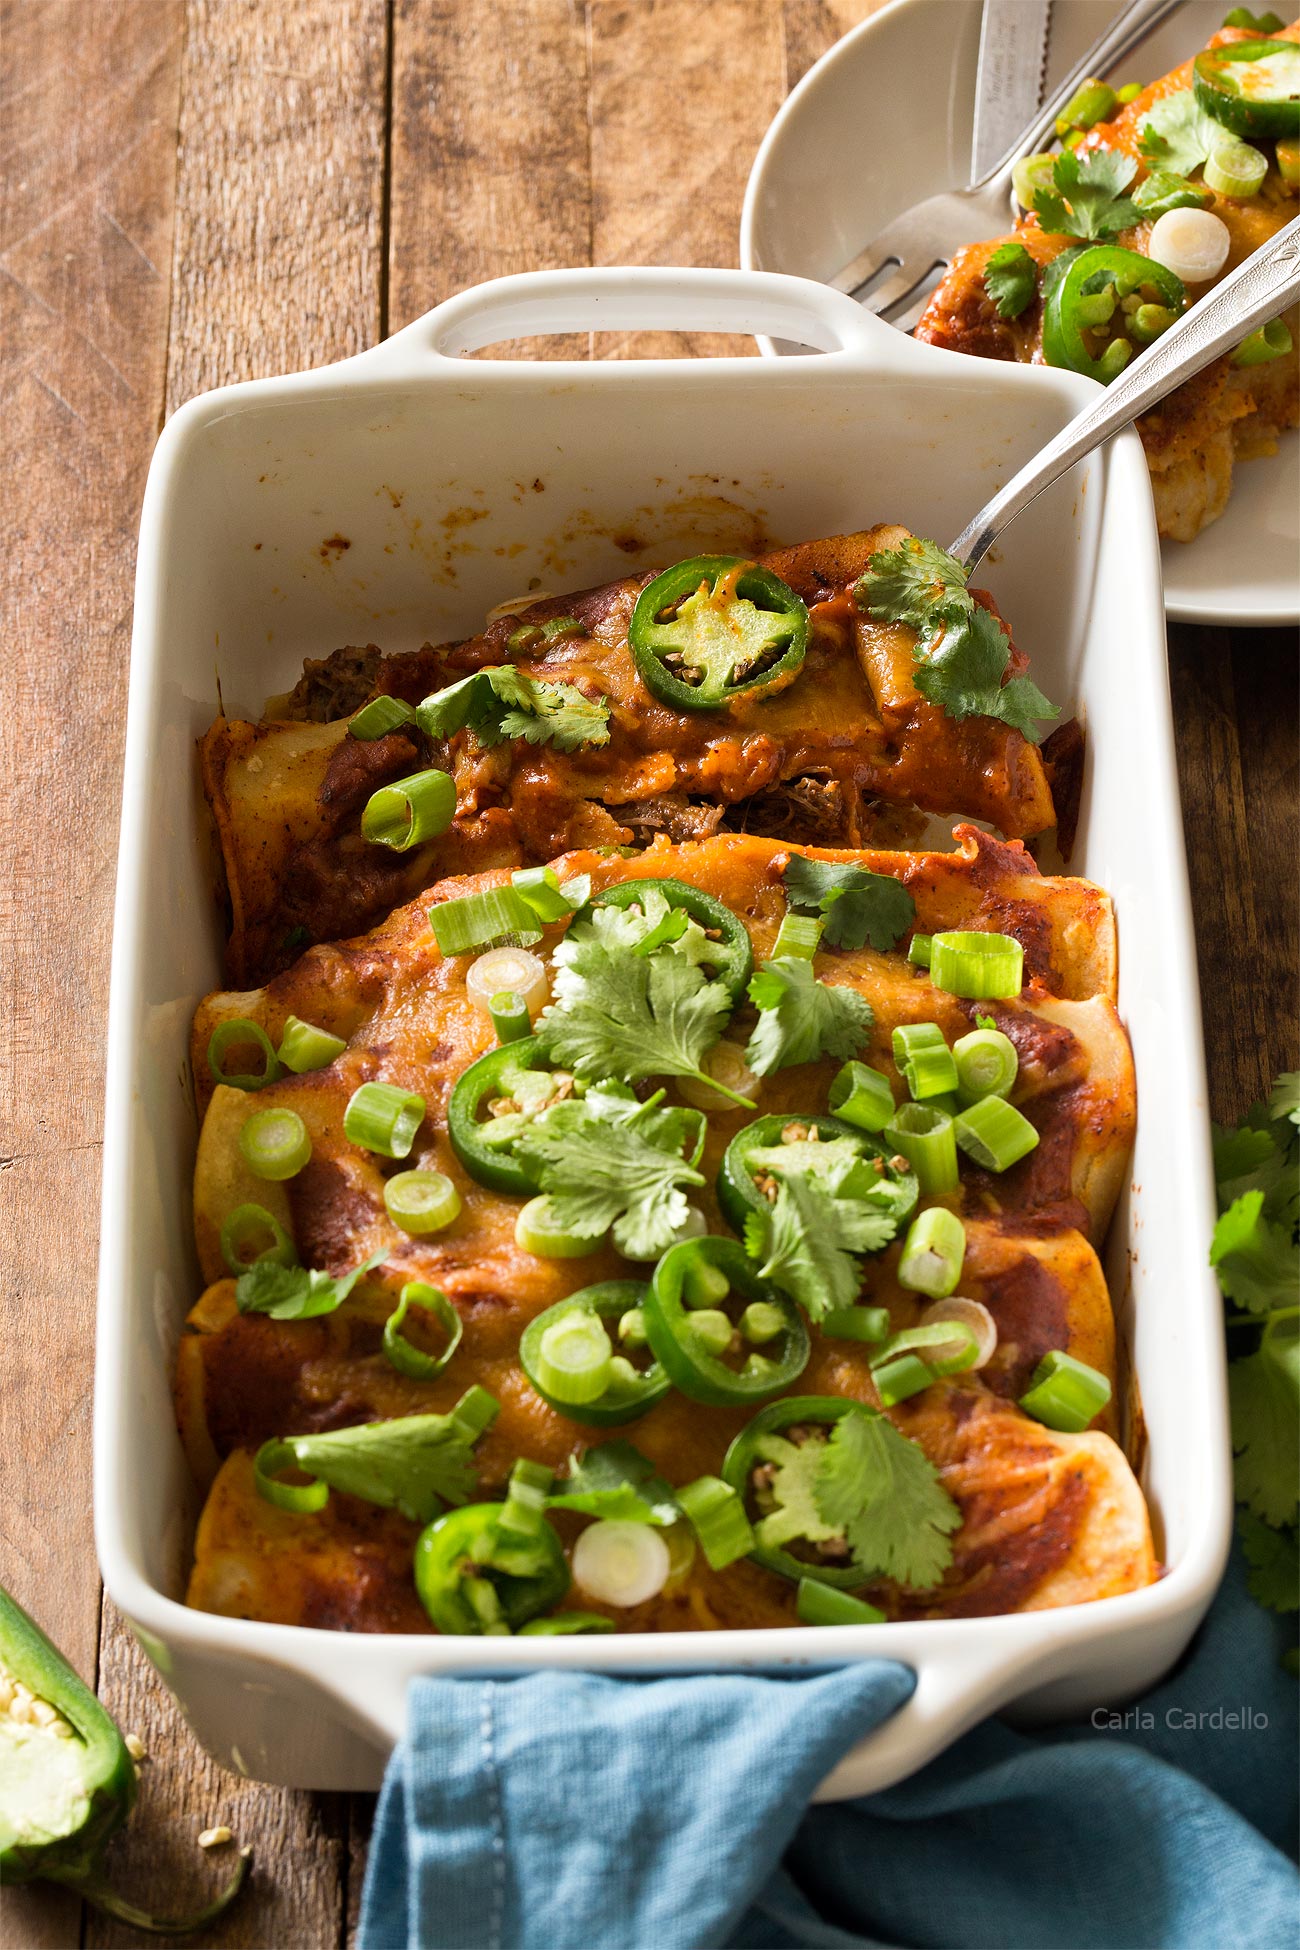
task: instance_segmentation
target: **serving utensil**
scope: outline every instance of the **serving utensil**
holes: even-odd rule
[[[1034,121],[1042,99],[1053,0],[983,0],[972,126],[971,183],[982,183],[1018,145],[1023,131]]]
[[[1043,112],[1033,119],[1012,152],[983,183],[930,195],[897,217],[828,282],[861,302],[865,308],[906,330],[914,324],[937,274],[945,271],[958,247],[997,234],[1007,226],[1012,188],[1012,167],[1022,156],[1042,150],[1055,136],[1055,116],[1085,78],[1111,70],[1147,37],[1184,0],[1133,0],[1070,72]]]
[[[972,519],[953,543],[950,553],[971,570],[1027,504],[1078,461],[1152,407],[1214,359],[1235,347],[1254,330],[1276,319],[1300,294],[1300,220],[1298,216],[1172,325],[1036,455]]]

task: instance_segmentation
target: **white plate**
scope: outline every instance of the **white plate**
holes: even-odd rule
[[[828,280],[888,222],[917,199],[968,180],[981,0],[895,0],[838,42],[794,89],[769,128],[751,171],[742,220],[742,266]],[[1278,456],[1240,465],[1227,511],[1191,544],[1163,543],[1166,614],[1179,621],[1265,625],[1300,620],[1300,433],[1285,434]],[[1228,0],[1188,0],[1126,65],[1123,79],[1151,80],[1187,59],[1221,23]],[[1113,0],[1054,0],[1048,87],[1081,56],[1116,9]]]

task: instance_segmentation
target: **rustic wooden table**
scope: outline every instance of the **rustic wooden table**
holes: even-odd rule
[[[99,1588],[91,1536],[91,1367],[105,1005],[137,514],[151,446],[165,417],[192,394],[224,382],[321,364],[363,349],[461,287],[507,272],[585,262],[734,264],[741,194],[753,152],[785,91],[873,0],[285,0],[4,0],[2,252],[5,522],[1,797],[3,845],[0,1181],[4,1189],[3,1575],[147,1748],[140,1809],[114,1867],[140,1900],[170,1909],[212,1884],[230,1854],[199,1857],[197,1830],[221,1820],[256,1849],[256,1869],[242,1901],[202,1943],[320,1949],[353,1939],[372,1800],[243,1785],[208,1762]],[[1296,1054],[1297,883],[1296,648],[1293,632],[1175,629],[1170,648],[1215,1114],[1235,1117]],[[6,1895],[6,1942],[34,1947],[133,1941],[55,1890]]]

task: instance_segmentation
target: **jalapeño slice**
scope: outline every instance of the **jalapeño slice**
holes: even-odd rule
[[[652,1352],[672,1383],[693,1400],[712,1406],[743,1406],[764,1401],[795,1381],[810,1359],[810,1336],[799,1308],[769,1282],[760,1278],[738,1242],[714,1234],[673,1246],[659,1262],[643,1304],[644,1324]],[[744,1307],[736,1324],[724,1310],[727,1300]],[[740,1342],[740,1352],[732,1355],[730,1343]]]
[[[700,556],[681,562],[653,579],[640,594],[629,625],[629,646],[642,679],[656,698],[678,711],[724,708],[735,696],[756,697],[785,687],[796,676],[806,651],[810,626],[806,606],[790,587],[770,571],[740,556]]]
[[[417,1593],[431,1621],[443,1634],[507,1636],[556,1605],[570,1588],[571,1576],[559,1536],[544,1518],[527,1538],[512,1533],[502,1524],[505,1503],[485,1503],[455,1509],[427,1526],[416,1543],[414,1569]]]
[[[1204,51],[1196,56],[1193,68],[1193,90],[1197,103],[1220,124],[1243,138],[1276,138],[1300,135],[1300,45],[1290,40],[1255,39]]]
[[[734,1230],[743,1234],[746,1216],[751,1211],[766,1213],[770,1206],[755,1178],[770,1171],[779,1181],[782,1172],[760,1153],[790,1149],[790,1169],[818,1171],[819,1157],[813,1146],[837,1144],[837,1150],[821,1154],[839,1164],[848,1157],[846,1146],[851,1144],[857,1160],[836,1186],[837,1196],[860,1197],[901,1225],[917,1204],[918,1190],[916,1176],[909,1166],[897,1167],[893,1150],[862,1130],[830,1116],[780,1112],[760,1117],[740,1129],[727,1148],[719,1171],[716,1189],[721,1212]],[[783,1135],[797,1125],[818,1135],[786,1142]]]
[[[773,1461],[778,1452],[769,1437],[787,1443],[786,1429],[807,1431],[806,1441],[823,1443],[830,1428],[845,1415],[872,1413],[862,1404],[840,1396],[794,1396],[770,1404],[759,1412],[732,1442],[722,1465],[723,1478],[741,1498],[760,1535],[764,1512],[755,1510],[754,1470]],[[814,1540],[808,1540],[809,1555],[803,1558],[784,1546],[759,1544],[751,1553],[753,1561],[796,1584],[809,1576],[841,1590],[867,1584],[873,1573],[857,1565],[817,1558]],[[801,1538],[793,1537],[788,1542],[798,1544]],[[772,1457],[764,1452],[772,1446]]]
[[[534,1175],[513,1151],[513,1139],[528,1121],[525,1109],[497,1116],[488,1107],[494,1102],[512,1101],[512,1089],[527,1072],[539,1079],[539,1101],[548,1069],[536,1035],[495,1047],[473,1063],[456,1082],[447,1104],[447,1136],[460,1163],[477,1182],[506,1195],[529,1197],[538,1190]]]
[[[1067,250],[1052,262],[1044,276],[1043,352],[1046,363],[1109,384],[1139,350],[1175,321],[1186,307],[1186,290],[1180,278],[1153,259],[1119,246],[1106,244]],[[1140,293],[1144,301],[1131,316],[1124,309],[1124,300]]]
[[[680,908],[707,933],[718,951],[713,965],[733,996],[742,995],[753,971],[753,953],[750,935],[742,920],[714,896],[673,878],[639,878],[617,882],[593,898],[592,906],[607,905],[626,910],[642,902],[651,891],[664,897],[673,908]],[[648,937],[642,948],[647,953],[654,937]]]
[[[640,1314],[648,1288],[637,1280],[611,1280],[590,1286],[548,1308],[526,1326],[519,1345],[520,1363],[532,1387],[547,1403],[570,1420],[594,1427],[616,1426],[642,1417],[670,1391],[670,1379],[656,1359],[641,1371],[629,1357],[642,1338],[631,1322],[624,1333],[618,1330],[625,1317]],[[602,1392],[595,1399],[580,1403],[562,1400],[543,1385],[542,1341],[547,1332],[572,1314],[585,1314],[613,1324],[609,1332],[614,1348],[610,1375]]]

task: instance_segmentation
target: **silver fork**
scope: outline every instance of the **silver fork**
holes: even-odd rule
[[[1168,15],[1183,4],[1183,0],[1133,0],[1090,48],[1007,157],[979,185],[932,194],[897,217],[829,282],[860,301],[865,308],[906,330],[915,323],[938,273],[946,270],[957,247],[995,235],[1008,224],[1014,162],[1045,147],[1055,136],[1055,115],[1086,77],[1104,74],[1120,62]]]
[[[1278,318],[1300,295],[1300,220],[1298,216],[1175,322],[1074,418],[975,515],[951,545],[951,554],[971,571],[1007,527],[1043,489],[1222,353],[1232,349],[1256,329]]]

